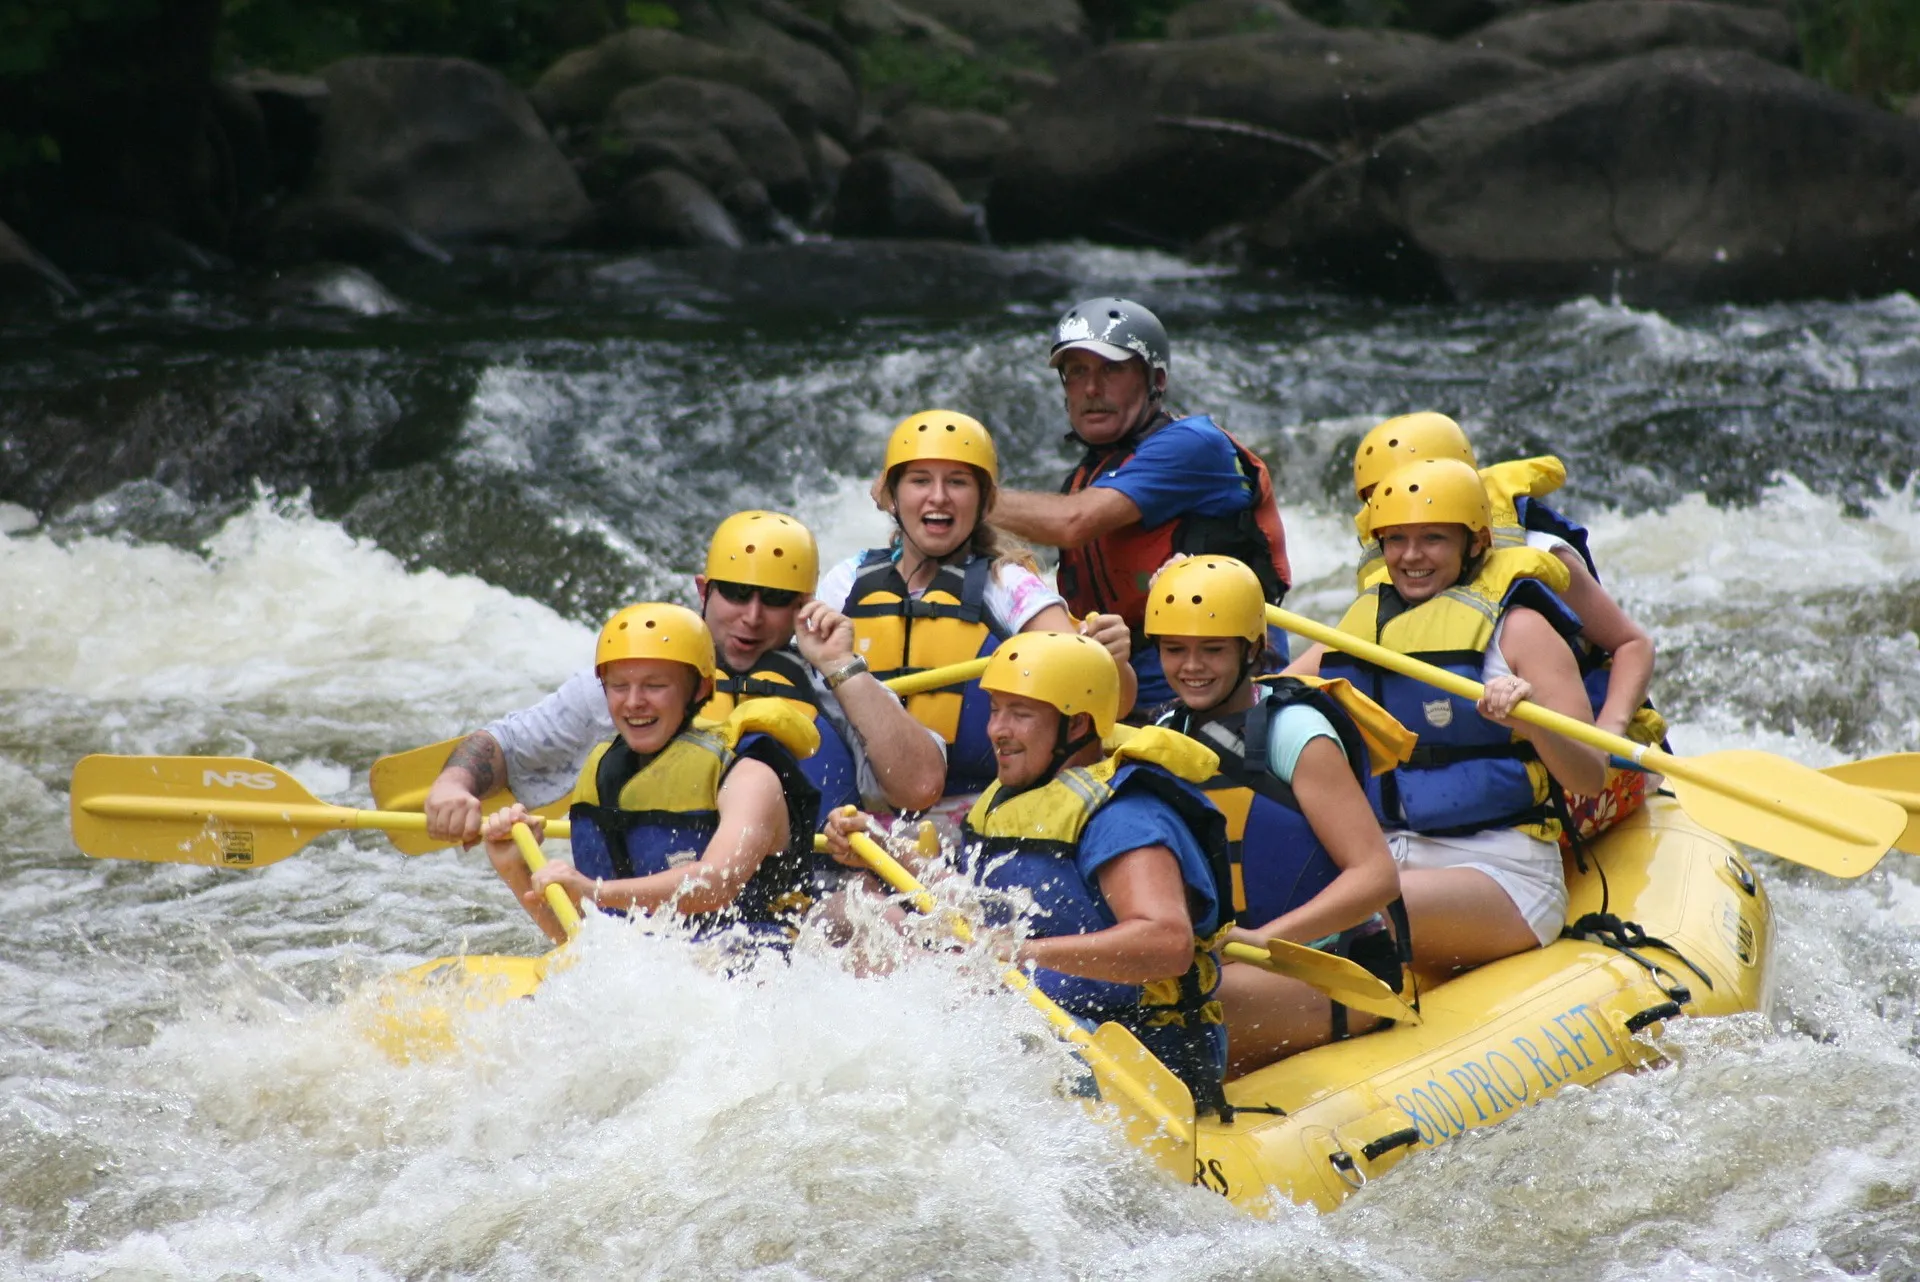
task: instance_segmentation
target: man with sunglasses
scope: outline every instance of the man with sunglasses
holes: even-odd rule
[[[716,530],[695,587],[716,649],[715,693],[699,714],[708,719],[725,718],[743,698],[780,697],[801,705],[821,731],[821,749],[801,763],[801,770],[822,794],[821,814],[846,803],[881,810],[924,809],[940,798],[946,772],[944,742],[912,718],[902,703],[855,659],[852,622],[812,597],[818,574],[817,546],[807,527],[788,515],[751,510],[729,516]],[[591,749],[613,737],[614,729],[596,673],[584,669],[532,708],[508,714],[465,738],[448,757],[425,802],[429,833],[439,839],[472,842],[478,836],[485,798],[510,786],[521,801],[534,807],[568,794]]]

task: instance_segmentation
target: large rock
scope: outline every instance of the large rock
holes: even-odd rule
[[[434,240],[539,243],[562,239],[591,213],[579,180],[522,94],[498,73],[465,60],[421,57],[362,57],[332,64],[322,73],[331,94],[310,193],[318,196],[357,198],[390,212],[401,222]]]
[[[574,51],[561,58],[536,81],[528,96],[545,120],[556,125],[598,122],[614,99],[627,88],[671,76],[684,76],[739,86],[770,103],[797,135],[805,136],[817,126],[843,141],[851,137],[857,114],[857,96],[838,65],[827,59],[833,71],[812,75],[753,50],[728,49],[667,30],[633,29],[615,34],[589,48]]]
[[[1012,146],[1013,128],[1000,117],[977,111],[953,111],[912,104],[888,118],[869,140],[870,144],[901,149],[933,165],[965,196],[977,199],[985,196],[998,160]]]
[[[1179,42],[1145,42],[1110,46],[1073,67],[1019,119],[1016,141],[999,166],[988,201],[989,224],[998,240],[1018,240],[1081,235],[1139,243],[1167,243],[1193,239],[1218,226],[1264,213],[1341,152],[1425,115],[1541,76],[1532,64],[1415,35],[1324,29]]]
[[[1282,0],[1197,0],[1178,9],[1166,19],[1166,34],[1170,40],[1183,40],[1317,28],[1318,24],[1302,16]]]
[[[1011,51],[1020,49],[1035,50],[1057,63],[1079,56],[1090,46],[1089,19],[1077,0],[914,0],[913,7],[986,48]]]
[[[1422,120],[1317,177],[1251,233],[1252,255],[1316,279],[1398,296],[1470,299],[1598,293],[1654,306],[1696,300],[1791,298],[1920,289],[1920,126],[1746,53],[1669,49],[1522,88]]]
[[[922,43],[934,49],[972,58],[978,52],[974,42],[924,13],[892,0],[841,0],[834,12],[834,28],[855,44],[866,44],[883,38]]]
[[[842,173],[835,198],[831,226],[833,235],[845,237],[953,240],[978,240],[980,231],[974,213],[962,201],[950,183],[931,166],[903,152],[879,148],[856,156]]]
[[[860,106],[858,57],[849,45],[830,28],[781,0],[739,0],[733,3],[709,3],[705,0],[678,0],[685,33],[719,47],[767,58],[791,78],[819,126],[844,141],[853,138]]]
[[[738,249],[746,243],[741,231],[724,206],[697,180],[675,169],[657,169],[632,180],[601,213],[600,238],[607,244],[636,247],[692,248],[711,247]]]
[[[1797,55],[1797,37],[1787,18],[1777,11],[1697,0],[1588,0],[1563,7],[1528,11],[1494,22],[1462,39],[1464,43],[1555,67],[1569,67],[1606,61],[1667,47],[1735,48],[1775,62],[1791,63]]]
[[[801,145],[776,111],[751,93],[735,85],[683,77],[667,77],[624,90],[610,106],[605,122],[606,148],[643,144],[650,138],[672,138],[708,128],[724,137],[748,174],[761,184],[775,206],[792,217],[804,217],[814,203],[813,175]]]

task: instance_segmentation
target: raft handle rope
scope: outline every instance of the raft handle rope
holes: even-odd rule
[[[1640,953],[1638,949],[1648,947],[1660,948],[1670,953],[1691,971],[1710,991],[1715,989],[1711,976],[1667,941],[1647,934],[1642,926],[1605,913],[1588,913],[1562,930],[1562,937],[1598,943],[1619,952],[1646,969],[1664,994],[1674,1002],[1684,1006],[1692,1001],[1691,991],[1663,966]]]

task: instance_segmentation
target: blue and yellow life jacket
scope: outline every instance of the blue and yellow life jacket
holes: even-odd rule
[[[1274,676],[1255,683],[1261,699],[1247,710],[1196,722],[1191,711],[1176,703],[1157,723],[1185,734],[1211,748],[1219,757],[1218,771],[1202,788],[1225,818],[1232,869],[1232,910],[1242,927],[1258,928],[1310,901],[1339,875],[1339,869],[1302,812],[1292,787],[1268,770],[1268,734],[1280,710],[1297,703],[1310,707],[1327,718],[1377,818],[1381,813],[1380,790],[1375,776],[1404,761],[1414,747],[1414,736],[1380,707],[1345,681]]]
[[[1478,470],[1491,505],[1493,548],[1525,547],[1529,529],[1555,533],[1573,545],[1592,568],[1585,529],[1565,520],[1539,500],[1565,484],[1565,465],[1552,455],[1499,462]],[[1365,506],[1354,517],[1362,552],[1355,579],[1362,592],[1385,565],[1380,543],[1371,537]]]
[[[1135,731],[1112,755],[1094,765],[1064,769],[1038,785],[1009,794],[996,781],[973,805],[962,828],[962,868],[990,889],[1021,889],[1033,898],[1033,934],[1048,937],[1093,933],[1114,926],[1117,920],[1098,888],[1081,875],[1075,863],[1081,835],[1096,813],[1116,797],[1140,791],[1159,798],[1177,812],[1205,853],[1213,886],[1188,886],[1188,904],[1196,916],[1192,963],[1183,975],[1138,985],[1091,979],[1043,969],[1036,972],[1036,984],[1069,1012],[1092,1021],[1114,1020],[1130,1028],[1192,1088],[1202,1108],[1218,1107],[1224,1019],[1216,993],[1219,975],[1218,944],[1232,923],[1219,890],[1231,881],[1223,817],[1194,785],[1212,776],[1218,764],[1214,753],[1196,741],[1156,726]]]
[[[1511,826],[1548,841],[1556,838],[1560,829],[1550,776],[1531,745],[1514,732],[1478,715],[1474,702],[1375,666],[1344,653],[1330,649],[1320,663],[1322,675],[1346,677],[1420,737],[1408,761],[1381,778],[1383,811],[1389,824],[1439,836]],[[1550,554],[1522,546],[1487,551],[1472,581],[1457,584],[1425,602],[1408,606],[1382,571],[1347,611],[1338,629],[1479,683],[1498,620],[1510,609],[1522,605],[1542,614],[1577,654],[1578,619],[1555,594],[1569,582],[1566,568]]]
[[[808,907],[813,838],[820,794],[800,770],[798,759],[810,756],[820,741],[811,721],[785,699],[749,699],[718,723],[697,721],[676,735],[661,751],[644,760],[619,736],[595,749],[578,778],[570,810],[574,865],[588,877],[614,879],[644,877],[700,859],[719,824],[718,794],[729,771],[741,760],[757,760],[774,769],[786,800],[790,839],[785,847],[768,855],[728,909],[689,918],[698,935],[738,923],[785,932]]]
[[[782,698],[812,721],[820,739],[818,750],[800,761],[799,769],[819,792],[821,817],[845,805],[863,805],[858,786],[858,769],[854,752],[832,718],[821,715],[821,693],[815,685],[808,665],[790,646],[770,650],[761,655],[746,674],[716,672],[714,694],[698,713],[703,720],[724,721],[742,700],[759,697]]]
[[[854,626],[857,653],[866,660],[873,675],[882,681],[989,655],[1012,630],[986,606],[986,590],[994,567],[991,559],[974,554],[961,566],[942,565],[925,592],[913,598],[889,549],[873,549],[863,554],[844,612]],[[976,681],[907,697],[909,714],[947,742],[947,775],[943,796],[979,793],[997,774],[994,753],[986,732],[989,700]]]

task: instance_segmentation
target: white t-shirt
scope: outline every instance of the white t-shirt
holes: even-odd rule
[[[499,744],[507,766],[507,783],[518,799],[528,806],[543,806],[570,794],[594,746],[612,739],[615,729],[598,676],[591,667],[572,674],[559,689],[529,708],[510,713],[482,728]],[[820,712],[850,746],[857,771],[857,786],[864,806],[875,811],[890,807],[866,751],[865,744],[818,673],[808,668]],[[945,744],[929,731],[944,753]]]
[[[1009,562],[998,567],[989,578],[985,593],[985,604],[991,616],[1012,632],[1017,632],[1050,605],[1065,605],[1064,598],[1036,574],[1022,566]],[[837,611],[844,611],[862,560],[858,554],[833,566],[820,579],[815,596]]]

